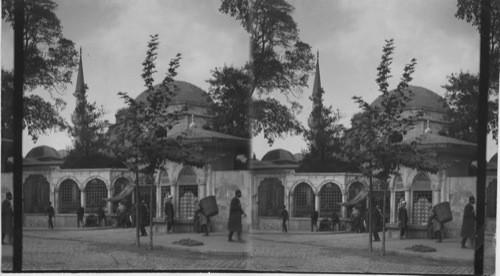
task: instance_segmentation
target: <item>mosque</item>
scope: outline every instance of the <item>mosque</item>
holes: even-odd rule
[[[360,173],[299,173],[295,171],[301,162],[300,155],[281,149],[273,149],[263,156],[261,160],[250,160],[248,155],[251,140],[212,131],[208,126],[211,119],[210,110],[212,102],[205,91],[187,82],[175,81],[177,95],[172,99],[172,106],[187,105],[187,110],[173,132],[188,131],[190,142],[200,144],[205,152],[218,153],[218,158],[200,168],[170,161],[154,178],[142,177],[139,182],[139,200],[148,201],[153,192],[152,210],[157,227],[161,232],[164,222],[163,205],[166,194],[172,195],[176,217],[174,231],[191,231],[195,200],[211,195],[216,197],[220,213],[212,218],[212,231],[225,231],[229,211],[229,205],[237,188],[242,191],[242,206],[248,216],[243,219],[244,231],[265,230],[281,230],[280,211],[286,205],[290,214],[290,231],[308,231],[310,227],[309,214],[316,209],[321,218],[329,216],[335,211],[341,219],[339,230],[349,229],[349,216],[352,205],[365,203],[366,195],[361,194],[367,189],[369,180]],[[386,221],[390,236],[397,228],[397,208],[401,201],[406,201],[410,220],[410,237],[422,237],[425,233],[429,207],[445,201],[450,202],[454,220],[446,224],[446,237],[459,237],[464,207],[470,195],[476,195],[476,178],[471,167],[477,148],[476,144],[444,136],[439,134],[447,123],[444,117],[446,103],[439,95],[422,87],[410,86],[414,95],[404,112],[422,111],[424,115],[420,123],[404,137],[403,141],[412,142],[419,136],[424,142],[418,146],[437,153],[437,160],[446,166],[435,174],[404,168],[390,180],[386,201],[387,205]],[[133,174],[126,168],[75,169],[61,169],[65,153],[46,146],[39,146],[32,149],[24,158],[23,182],[24,225],[28,227],[45,226],[47,222],[44,213],[49,201],[53,203],[57,218],[56,227],[74,227],[76,223],[76,208],[83,205],[87,215],[105,206],[110,225],[118,200],[130,204],[137,201],[132,191],[136,188]],[[496,156],[489,163],[488,194],[496,193]],[[4,172],[6,162],[2,162],[2,194],[12,190],[11,173]],[[488,196],[487,213],[494,226],[496,196]],[[381,183],[374,181],[374,200],[380,205],[383,197]],[[316,65],[316,74],[312,94],[317,93],[321,86],[318,61]],[[83,82],[83,67],[81,57],[76,89],[81,89]],[[110,127],[111,131],[123,122],[123,109],[116,113],[116,123]],[[147,94],[147,90],[138,96],[136,100],[144,100]],[[380,105],[380,96],[371,105]]]

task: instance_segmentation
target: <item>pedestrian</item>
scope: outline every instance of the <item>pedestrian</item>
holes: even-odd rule
[[[443,226],[441,222],[439,221],[435,212],[433,210],[430,218],[429,219],[431,220],[431,224],[433,229],[434,238],[435,237],[439,240],[435,241],[441,243],[442,241],[442,235],[441,230]]]
[[[361,223],[360,219],[361,214],[359,210],[355,207],[357,206],[353,206],[351,214],[351,217],[352,231],[359,233],[360,229],[360,223]]]
[[[435,214],[433,210],[432,206],[429,206],[428,216],[427,227],[427,237],[432,240],[434,237],[433,221],[433,217]]]
[[[337,225],[340,225],[340,220],[338,215],[336,211],[334,210],[332,213],[332,230],[334,231],[338,231],[338,229]]]
[[[129,225],[127,225],[127,217],[126,206],[121,202],[119,202],[118,205],[117,212],[118,222],[118,226],[122,226],[120,227],[125,228]]]
[[[80,228],[80,222],[81,222],[83,229],[85,226],[83,221],[84,213],[84,209],[81,205],[77,210],[76,212],[77,218],[77,227]]]
[[[228,224],[228,231],[229,229],[228,240],[229,242],[233,242],[232,236],[236,231],[238,238],[239,243],[244,241],[241,238],[242,226],[241,217],[246,215],[242,209],[240,199],[242,195],[240,190],[236,190],[235,195],[235,196],[232,200],[230,206],[230,210]]]
[[[168,195],[166,200],[165,207],[165,220],[167,224],[167,233],[172,233],[173,229],[174,219],[174,207],[172,202],[173,198],[171,195]]]
[[[149,211],[144,200],[142,200],[138,208],[139,208],[139,212],[138,221],[141,234],[141,236],[147,236],[147,233],[145,227],[147,220]]]
[[[407,202],[403,201],[401,202],[401,206],[398,211],[398,216],[400,231],[400,239],[403,239],[405,235],[407,229],[408,217],[407,211],[406,208],[406,203]]]
[[[467,239],[470,239],[472,245],[472,242],[475,237],[475,224],[476,218],[473,205],[474,205],[475,201],[475,197],[470,195],[468,204],[465,206],[461,231],[462,240],[461,243],[461,248],[467,248],[465,245]]]
[[[372,225],[372,229],[374,241],[380,241],[379,233],[382,229],[383,224],[382,213],[379,206],[377,205],[376,205],[372,212],[372,221],[373,221]]]
[[[52,218],[56,216],[55,215],[54,209],[51,202],[49,202],[49,205],[47,209],[46,213],[48,217],[48,227],[52,229],[54,228],[54,227],[53,223]]]
[[[198,223],[199,223],[201,228],[201,232],[204,233],[203,236],[209,236],[209,226],[208,228],[209,222],[209,217],[205,216],[203,212],[203,210],[199,204],[197,204],[196,207],[197,208],[195,212],[197,214],[198,218]]]
[[[286,206],[284,206],[283,209],[282,213],[281,211],[282,225],[282,232],[288,232],[287,229],[287,224],[286,224],[289,219],[289,214],[287,210],[286,211]]]
[[[195,207],[194,218],[193,219],[193,229],[194,233],[200,233],[201,231],[201,227],[200,225],[198,213],[201,211],[201,207],[198,206],[198,200],[199,199],[195,199],[193,203],[195,205],[193,206],[197,206],[200,208]]]
[[[313,211],[310,216],[311,220],[311,232],[314,232],[314,228],[318,233],[318,228],[317,223],[319,215],[318,211],[314,210]]]
[[[12,193],[7,191],[6,196],[6,197],[2,203],[2,214],[1,218],[2,230],[2,244],[5,244],[4,241],[5,236],[8,235],[11,239],[13,232],[13,212],[12,205],[10,201],[12,200]]]
[[[105,226],[106,223],[105,218],[105,214],[104,207],[99,207],[98,210],[98,226],[101,227],[101,226]],[[104,225],[103,224],[102,222],[104,222]]]

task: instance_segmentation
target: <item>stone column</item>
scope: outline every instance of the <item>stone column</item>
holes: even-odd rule
[[[389,191],[391,192],[390,203],[390,208],[391,212],[390,217],[390,221],[391,223],[395,223],[397,221],[396,218],[396,212],[397,214],[396,205],[396,193],[394,188],[393,190]]]
[[[179,218],[179,206],[177,204],[178,201],[177,196],[177,190],[178,186],[176,185],[172,185],[171,188],[172,202],[174,206],[174,210],[177,210],[173,213],[175,214],[175,218]]]
[[[106,204],[107,208],[107,214],[110,215],[113,213],[112,206],[112,202],[108,201],[107,202]],[[110,187],[107,191],[108,195],[107,194],[108,198],[110,198],[112,197],[112,190]]]
[[[84,209],[86,213],[87,212],[86,205],[86,191],[87,190],[83,189],[81,191],[81,205]]]
[[[406,207],[408,214],[408,222],[411,223],[413,222],[412,217],[412,208],[413,206],[411,198],[411,190],[405,190],[405,195]]]
[[[158,218],[163,217],[163,195],[161,192],[161,187],[162,186],[158,185],[156,187],[156,215],[157,213],[156,217]]]
[[[291,218],[294,214],[294,205],[293,194],[291,191],[289,194],[289,215]]]
[[[343,219],[347,218],[347,210],[346,206],[341,206],[341,214]],[[342,194],[342,203],[348,202],[347,201],[347,194],[346,192]]]
[[[52,200],[55,213],[56,214],[58,214],[60,212],[59,199],[59,190],[54,190],[53,196],[53,200]]]
[[[315,193],[315,210],[319,212],[320,210],[320,200],[319,193]]]
[[[434,189],[432,192],[432,206],[434,206],[439,203],[441,202],[441,194],[439,189]]]

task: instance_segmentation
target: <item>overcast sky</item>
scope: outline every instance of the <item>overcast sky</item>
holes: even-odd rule
[[[395,43],[392,88],[399,79],[404,65],[414,58],[418,60],[412,84],[430,89],[443,97],[447,76],[454,72],[466,72],[477,73],[479,69],[479,35],[474,27],[454,17],[456,10],[456,0],[392,1],[370,0],[318,1],[290,1],[296,8],[294,15],[299,27],[301,39],[311,45],[314,52],[319,50],[322,87],[325,91],[324,103],[339,109],[343,115],[342,123],[348,125],[350,118],[359,110],[351,96],[362,96],[369,103],[379,95],[375,79],[385,39],[393,38]],[[104,106],[106,114],[105,118],[113,122],[115,112],[126,105],[116,94],[121,91],[137,96],[145,88],[140,75],[150,34],[158,33],[161,44],[159,48],[157,82],[161,80],[171,58],[178,52],[183,55],[176,79],[192,83],[207,91],[212,69],[226,65],[242,66],[248,58],[248,39],[240,24],[230,17],[217,11],[221,2],[217,0],[147,0],[110,0],[106,1],[84,0],[59,0],[58,16],[61,20],[65,36],[83,49],[83,61],[85,81],[89,88],[88,98]],[[254,151],[259,159],[270,149],[283,148],[295,153],[307,148],[301,136],[279,140],[270,148],[260,135],[254,141]],[[23,154],[36,145],[48,145],[60,150],[72,144],[66,133],[53,133],[34,144],[26,134],[23,140]],[[12,68],[13,53],[12,34],[9,26],[2,24],[2,67]],[[68,122],[76,104],[73,95],[76,78],[75,71],[73,85],[69,85],[62,97],[68,102],[63,114]],[[304,124],[311,110],[310,97],[314,76],[310,76],[309,86],[300,100],[304,108],[299,117]],[[488,158],[495,153],[497,147],[494,143],[488,147]]]

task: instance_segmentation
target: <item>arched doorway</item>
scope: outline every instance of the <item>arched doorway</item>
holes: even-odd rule
[[[423,224],[427,223],[429,215],[429,209],[432,205],[432,196],[431,181],[427,174],[421,172],[416,175],[413,180],[412,185],[412,191],[413,195],[412,198],[413,202],[412,211],[412,220],[414,224]]]
[[[309,217],[315,208],[315,196],[313,190],[309,184],[302,182],[295,187],[293,194],[293,202],[294,206],[293,211],[293,217]]]
[[[81,192],[77,184],[74,180],[70,179],[66,179],[60,184],[59,189],[59,203],[58,201],[59,209],[59,213],[67,213],[71,214],[75,213],[77,209],[81,206]]]
[[[106,200],[108,196],[106,184],[102,180],[98,179],[93,179],[88,182],[85,189],[86,193],[86,212],[92,212],[97,213],[99,209],[106,205]]]
[[[337,184],[333,183],[327,183],[321,187],[319,194],[320,202],[320,210],[319,214],[321,217],[326,216],[331,217],[332,212],[336,212],[340,216],[341,205],[338,203],[342,203],[342,193],[340,188]]]
[[[258,188],[258,216],[265,217],[278,217],[281,215],[280,213],[284,206],[284,188],[280,180],[276,178],[265,178],[261,183]]]
[[[30,175],[26,180],[23,186],[24,208],[24,213],[45,213],[50,201],[50,184],[44,176],[40,175]]]
[[[195,202],[198,198],[198,187],[196,179],[196,174],[192,167],[186,166],[178,173],[179,193],[179,217],[185,219],[193,218],[195,209]]]

